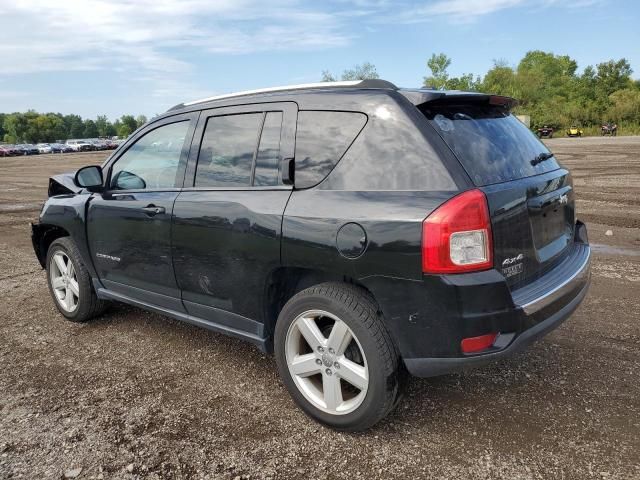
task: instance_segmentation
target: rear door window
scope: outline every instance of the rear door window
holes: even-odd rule
[[[239,187],[251,185],[252,165],[264,113],[252,113],[211,117],[207,121],[202,141],[198,159],[195,182],[195,187]]]
[[[542,161],[534,160],[541,154],[550,152],[521,121],[502,108],[489,105],[470,104],[462,105],[449,104],[443,105],[427,105],[421,108],[427,119],[453,151],[475,184],[479,186],[505,182],[548,172],[560,168],[554,156]]]
[[[299,111],[296,136],[295,159],[295,188],[306,188],[314,186],[321,182],[332,170],[358,135],[366,123],[367,119],[366,115],[356,112],[322,111]]]

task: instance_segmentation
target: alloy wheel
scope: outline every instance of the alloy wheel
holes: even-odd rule
[[[365,398],[369,382],[369,370],[364,352],[358,340],[346,323],[331,313],[320,310],[311,310],[298,315],[289,327],[286,338],[285,353],[288,369],[295,384],[306,400],[322,411],[336,415],[343,415],[354,411],[360,406]]]
[[[55,297],[60,307],[67,312],[71,313],[76,310],[79,300],[79,286],[75,267],[68,255],[61,251],[57,251],[51,258],[50,273],[50,280]]]

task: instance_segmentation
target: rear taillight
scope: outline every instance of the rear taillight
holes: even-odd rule
[[[491,226],[487,201],[484,193],[477,189],[464,192],[451,199],[439,207],[423,221],[422,248],[422,265],[424,273],[458,273],[490,269],[493,264]]]

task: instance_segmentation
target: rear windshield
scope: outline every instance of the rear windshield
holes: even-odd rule
[[[432,125],[456,155],[469,175],[477,186],[482,186],[514,180],[548,172],[559,168],[556,158],[552,157],[538,163],[532,161],[541,154],[550,152],[521,121],[501,108],[488,105],[476,105],[470,104],[462,105],[449,104],[433,106],[427,104],[421,109]]]

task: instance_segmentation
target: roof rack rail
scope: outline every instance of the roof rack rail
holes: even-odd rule
[[[344,88],[379,89],[387,89],[398,90],[398,87],[391,82],[379,79],[367,79],[363,80],[330,82],[322,82],[283,86],[244,91],[210,97],[193,101],[178,104],[170,108],[168,111],[178,109],[183,107],[211,101],[263,93],[280,92],[285,91],[311,89]]]

